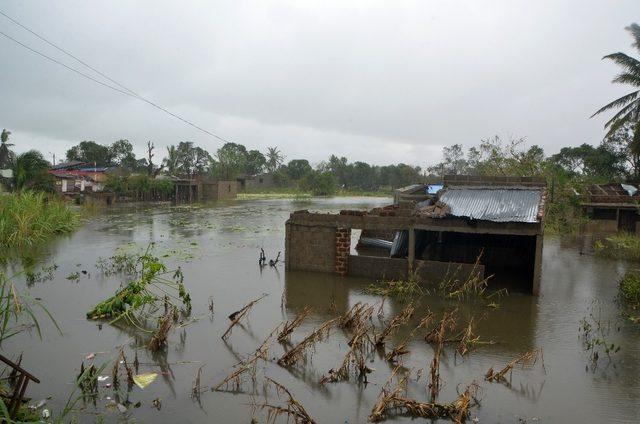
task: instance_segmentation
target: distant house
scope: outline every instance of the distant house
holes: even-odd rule
[[[581,205],[584,211],[590,219],[588,229],[592,231],[624,231],[632,233],[636,233],[640,229],[637,225],[639,219],[640,189],[640,185],[636,184],[606,183],[608,184],[594,184],[589,188],[587,193],[583,195]]]
[[[275,186],[273,174],[261,174],[254,176],[246,176],[237,178],[239,185],[239,189],[243,191],[248,190],[264,188],[271,188]]]
[[[104,190],[104,184],[107,178],[106,171],[109,169],[105,167],[97,167],[85,162],[77,161],[62,162],[49,168],[49,173],[53,175],[56,181],[55,185],[57,190],[63,193],[91,191],[98,192]]]

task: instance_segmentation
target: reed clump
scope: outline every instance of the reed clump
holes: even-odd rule
[[[54,197],[40,192],[24,191],[19,193],[9,194],[0,194],[0,246],[7,247],[28,247],[42,242],[55,235],[72,232],[77,226],[79,222],[79,216],[64,202]]]

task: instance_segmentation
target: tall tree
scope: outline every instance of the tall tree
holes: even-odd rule
[[[631,149],[640,154],[640,61],[622,52],[619,52],[607,55],[602,59],[612,60],[622,68],[622,72],[611,82],[625,84],[634,88],[635,90],[613,101],[596,111],[592,117],[606,111],[615,109],[617,111],[613,117],[605,123],[605,128],[608,128],[607,136],[612,136],[623,124],[630,123],[633,127],[634,136],[632,140]],[[634,23],[625,29],[630,32],[634,40],[632,45],[640,52],[640,25]]]
[[[218,173],[218,177],[229,180],[230,179],[235,178],[245,171],[247,160],[247,151],[244,145],[229,142],[224,144],[222,147],[217,150],[216,155],[218,163],[217,169]]]
[[[75,161],[73,160],[95,164],[98,166],[110,166],[112,162],[111,152],[109,147],[97,143],[93,141],[83,141],[77,145],[74,146],[66,152],[66,157],[68,161]]]
[[[112,143],[109,147],[110,165],[118,166],[130,171],[136,170],[137,162],[133,150],[132,144],[127,139],[122,139]]]
[[[262,153],[257,150],[251,150],[247,152],[246,157],[245,169],[244,171],[246,175],[254,176],[259,174],[263,172],[267,162],[265,157]]]
[[[286,169],[288,176],[293,180],[298,180],[310,174],[313,170],[307,159],[296,159],[292,160],[287,164]]]
[[[269,147],[266,156],[266,161],[267,170],[272,173],[276,171],[284,161],[284,157],[281,151],[277,147]]]

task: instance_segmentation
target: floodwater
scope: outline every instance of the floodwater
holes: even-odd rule
[[[284,249],[284,223],[291,211],[301,209],[333,211],[345,208],[370,208],[390,200],[370,198],[314,199],[303,205],[289,200],[238,201],[207,206],[178,206],[166,204],[124,205],[114,207],[91,219],[69,237],[59,237],[26,260],[12,259],[7,266],[9,273],[19,271],[25,263],[36,267],[58,264],[54,279],[28,285],[31,296],[42,299],[63,330],[62,336],[42,317],[43,341],[32,331],[6,341],[2,353],[14,356],[23,351],[23,365],[43,382],[30,385],[27,394],[35,401],[50,397],[46,405],[54,414],[62,408],[74,390],[73,381],[85,356],[95,352],[94,364],[109,364],[103,374],[107,375],[122,345],[130,361],[137,348],[141,372],[157,372],[161,375],[144,390],[134,386],[128,395],[129,406],[126,412],[107,406],[114,395],[108,379],[100,383],[98,398],[78,401],[78,421],[180,423],[266,421],[265,413],[251,404],[262,405],[266,393],[271,404],[283,404],[285,399],[262,385],[266,375],[286,386],[319,423],[365,423],[381,389],[393,369],[378,353],[373,353],[368,384],[359,384],[354,376],[347,382],[318,384],[321,375],[341,364],[350,335],[336,328],[326,342],[318,343],[307,362],[286,370],[273,361],[259,362],[255,389],[249,378],[238,393],[203,391],[199,401],[190,397],[195,373],[202,364],[201,385],[205,389],[221,381],[238,361],[249,356],[278,324],[295,316],[305,305],[313,306],[313,314],[293,334],[292,341],[296,344],[320,324],[360,301],[377,304],[382,298],[362,293],[370,281],[314,273],[285,272],[284,266],[258,268],[258,252],[262,246],[270,259]],[[640,329],[621,317],[615,298],[618,278],[629,264],[592,256],[586,239],[545,238],[540,297],[514,293],[499,300],[500,308],[494,309],[477,302],[452,302],[431,295],[420,303],[412,323],[391,338],[388,347],[400,341],[429,308],[437,314],[458,305],[462,323],[473,316],[479,323],[475,334],[496,344],[480,346],[463,358],[454,354],[455,346],[447,346],[441,363],[442,388],[438,401],[450,402],[473,380],[481,386],[481,404],[472,408],[470,417],[482,423],[636,422],[640,421]],[[131,327],[87,320],[84,314],[115,291],[123,277],[102,277],[95,265],[98,258],[112,256],[116,250],[143,247],[155,240],[157,253],[172,267],[181,265],[192,298],[194,322],[171,331],[166,352],[151,355],[144,347],[139,331]],[[606,339],[622,348],[610,359],[602,356],[594,370],[579,335],[579,321],[592,311],[611,327]],[[434,349],[418,337],[407,346],[411,353],[404,358],[404,367],[414,371],[408,385],[408,397],[427,402],[427,376]],[[520,353],[541,347],[544,359],[525,369],[515,368],[507,384],[485,382],[484,375],[489,368],[500,369]],[[244,326],[235,328],[225,344],[220,338],[230,322],[226,316],[262,294],[269,294],[252,309]],[[402,309],[400,302],[386,301],[383,314],[387,320]],[[278,358],[284,350],[276,341],[270,349],[269,358]],[[153,399],[161,399],[161,411],[152,406]],[[406,421],[411,418],[394,416],[390,421]],[[214,313],[209,313],[209,299],[214,299]],[[423,377],[416,381],[416,371],[424,369]],[[80,280],[66,278],[77,271]]]

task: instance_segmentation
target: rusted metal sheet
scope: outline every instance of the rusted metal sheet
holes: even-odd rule
[[[517,188],[447,188],[439,200],[451,208],[451,215],[457,217],[463,217],[480,220],[499,222],[513,222],[534,223],[538,222],[538,214],[542,193],[541,189]]]

